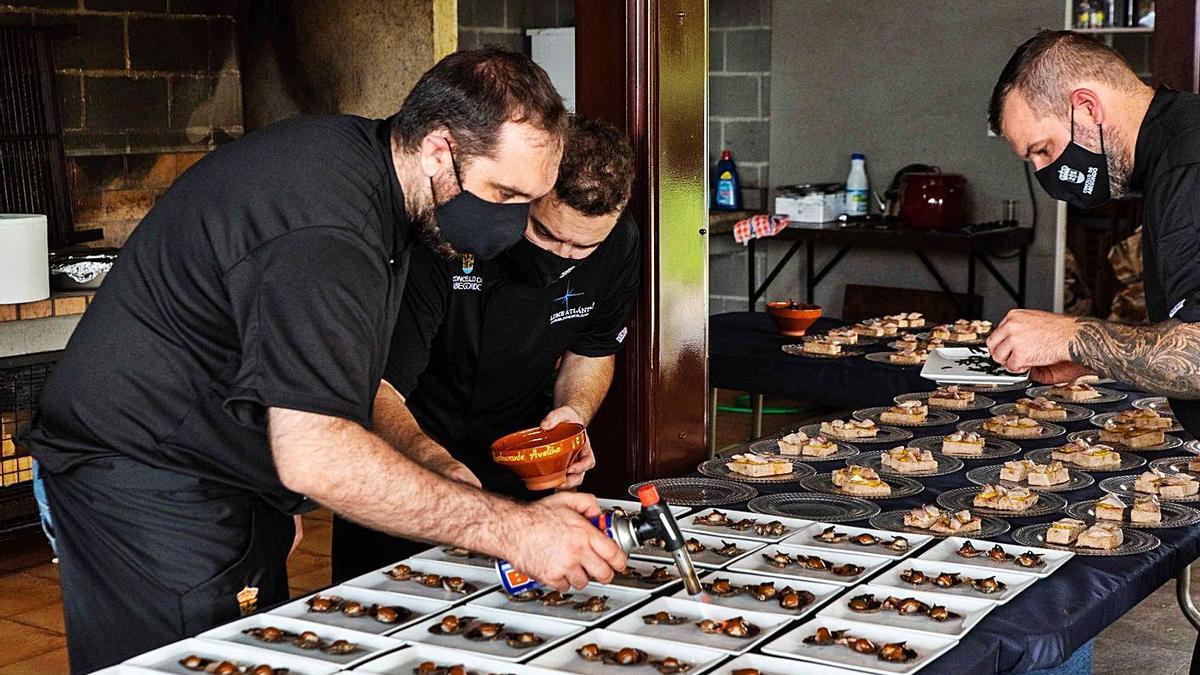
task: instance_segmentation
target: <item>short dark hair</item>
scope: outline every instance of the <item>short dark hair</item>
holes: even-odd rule
[[[1019,91],[1035,113],[1045,116],[1054,115],[1064,117],[1069,113],[1066,97],[1075,83],[1089,79],[1105,82],[1119,88],[1130,89],[1142,82],[1118,52],[1091,36],[1067,30],[1053,31],[1043,30],[1019,46],[1002,71],[991,96],[988,112],[989,126],[994,133],[1001,134],[1003,109],[1006,100],[1013,91]]]
[[[635,169],[634,154],[627,136],[614,126],[602,120],[574,115],[570,120],[563,154],[555,187],[555,196],[558,201],[587,216],[602,216],[621,211],[629,200]]]
[[[459,161],[472,156],[493,156],[500,128],[506,122],[528,123],[560,140],[566,131],[567,115],[561,97],[542,68],[522,54],[490,47],[456,52],[445,57],[423,74],[406,98],[392,122],[392,135],[403,150],[415,150],[429,133],[440,127],[447,127],[454,138],[455,159]]]

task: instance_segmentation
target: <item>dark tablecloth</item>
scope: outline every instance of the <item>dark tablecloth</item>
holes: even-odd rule
[[[1076,556],[1056,572],[991,613],[951,651],[924,669],[921,673],[1011,673],[1055,667],[1160,586],[1173,578],[1200,554],[1200,526],[1150,531],[1164,543],[1146,554],[1116,557]],[[866,362],[878,375],[861,398],[847,394],[834,401],[821,395],[822,390],[836,393],[838,378],[826,361],[793,366],[779,364],[787,359],[775,358],[768,342],[779,352],[780,336],[763,335],[763,322],[770,318],[735,313],[713,318],[715,323],[746,326],[745,344],[739,346],[745,372],[735,384],[720,384],[715,369],[722,359],[715,350],[718,331],[714,329],[714,386],[773,393],[840,406],[853,399],[864,406],[885,404],[893,395],[906,392],[900,385],[909,376]],[[935,501],[942,492],[970,484],[964,475],[972,468],[1007,460],[965,460],[965,468],[948,476],[920,479],[926,490],[917,496],[880,501],[882,510],[910,508]],[[1093,472],[1096,484],[1081,490],[1059,492],[1070,504],[1104,495],[1097,485],[1102,479],[1119,474]],[[1087,406],[1098,412],[1122,410],[1142,394],[1116,383],[1104,386],[1130,393],[1127,399],[1114,404]],[[796,483],[756,484],[759,493],[798,491]],[[1067,441],[1062,437],[1050,440],[1019,442],[1023,450],[1052,447]],[[1014,531],[1021,526],[1063,518],[1063,514],[1027,519],[1008,519]],[[943,435],[953,430],[953,425],[912,430],[918,437]],[[1162,452],[1140,453],[1150,460],[1188,454],[1182,447]],[[1025,393],[987,394],[998,402],[1010,402]],[[814,463],[817,472],[828,472],[845,461]],[[1086,420],[1065,425],[1067,432],[1092,428]],[[987,411],[959,412],[963,420],[990,416]],[[932,389],[931,383],[919,382],[907,392]],[[804,372],[811,374],[804,382],[786,383]],[[826,388],[811,388],[812,379],[826,383]],[[993,539],[1012,544],[1007,533]],[[726,358],[731,352],[726,333],[724,347]],[[837,368],[863,369],[852,362]],[[720,377],[739,377],[727,368]],[[770,382],[784,382],[776,388],[763,387]],[[745,503],[730,504],[730,508],[745,508]],[[863,446],[864,452],[883,447]]]
[[[780,349],[784,344],[801,342],[801,338],[781,336],[768,314],[759,312],[735,312],[710,316],[710,381],[712,387],[770,395],[843,408],[857,408],[880,404],[901,393],[932,390],[935,384],[919,377],[919,369],[872,362],[861,356],[838,359],[821,359],[787,354]],[[846,324],[840,320],[822,317],[808,330],[811,335]],[[896,338],[884,338],[877,345],[850,347],[868,352],[887,351],[886,343]]]

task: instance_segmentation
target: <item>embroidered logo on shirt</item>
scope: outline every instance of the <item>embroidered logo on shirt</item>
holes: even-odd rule
[[[1183,308],[1187,300],[1183,299],[1178,302],[1170,311],[1167,316],[1170,318],[1174,318],[1177,313]]]
[[[462,255],[461,259],[462,263],[462,271],[464,275],[470,275],[473,271],[475,263],[475,258],[473,254],[466,253]]]
[[[584,297],[585,293],[572,290],[570,284],[568,283],[564,294],[558,298],[553,299],[556,303],[560,302],[563,303],[563,309],[550,315],[549,323],[552,325],[566,320],[583,318],[589,315],[595,305],[594,301],[588,305],[577,305],[573,306],[573,300]]]
[[[259,592],[259,588],[246,586],[235,595],[239,606],[239,612],[241,616],[247,616],[257,611],[257,603]]]
[[[628,327],[623,327],[616,337],[616,341],[619,343],[623,343],[624,340],[628,333]]]
[[[459,291],[474,291],[478,292],[482,290],[483,280],[481,276],[473,275],[475,263],[475,259],[474,255],[469,253],[461,255],[462,271],[462,275],[452,275],[452,290]]]

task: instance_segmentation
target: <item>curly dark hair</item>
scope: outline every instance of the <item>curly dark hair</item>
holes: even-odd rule
[[[508,121],[528,123],[549,133],[559,141],[565,135],[568,116],[561,97],[542,68],[525,55],[490,47],[481,49],[460,51],[446,56],[421,76],[392,120],[392,135],[404,150],[415,150],[429,133],[440,127],[448,128],[455,141],[455,159],[459,161],[476,156],[493,157],[501,125]]]
[[[626,135],[614,126],[602,120],[573,115],[570,119],[565,146],[555,187],[555,194],[558,201],[579,212],[592,217],[606,215],[621,211],[629,200],[635,169],[634,153]]]

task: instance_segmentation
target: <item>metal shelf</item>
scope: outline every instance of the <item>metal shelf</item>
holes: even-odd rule
[[[1072,28],[1073,31],[1088,34],[1144,34],[1149,35],[1154,32],[1154,27],[1139,27],[1111,27],[1089,28]]]

